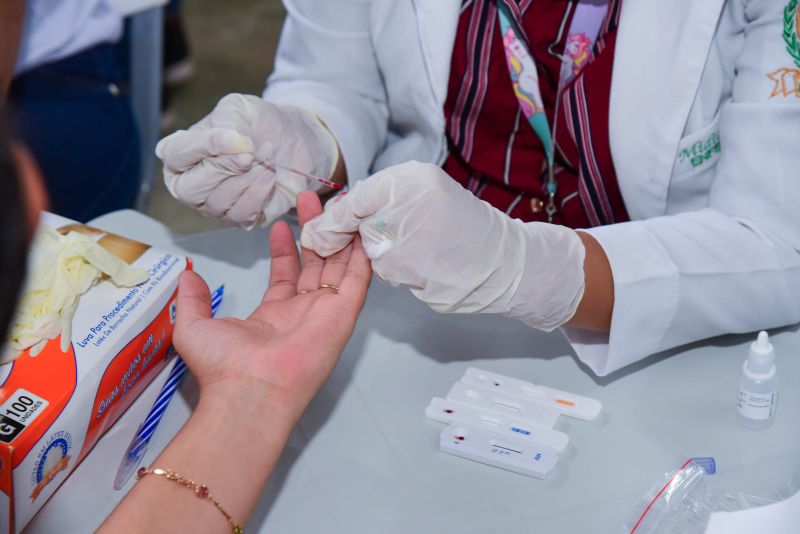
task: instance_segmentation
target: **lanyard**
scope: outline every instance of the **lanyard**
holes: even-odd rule
[[[505,55],[514,92],[517,98],[522,112],[541,141],[545,151],[548,167],[547,193],[549,198],[546,210],[548,222],[552,222],[552,216],[556,213],[555,196],[557,188],[554,166],[554,153],[555,125],[562,93],[564,88],[580,71],[587,64],[607,11],[608,0],[578,0],[569,30],[559,77],[553,128],[549,124],[540,91],[538,73],[535,61],[524,40],[520,38],[524,31],[514,23],[514,19],[504,0],[497,0],[498,15]]]

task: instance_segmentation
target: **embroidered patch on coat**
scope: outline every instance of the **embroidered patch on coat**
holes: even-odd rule
[[[720,152],[721,145],[718,131],[713,131],[707,138],[699,139],[685,147],[680,147],[677,162],[679,165],[690,164],[692,168],[699,167],[709,162],[715,162],[716,157]]]
[[[789,0],[784,10],[782,35],[785,42],[787,51],[797,68],[789,67],[783,67],[767,74],[768,78],[774,82],[773,89],[770,98],[778,96],[794,96],[800,98],[800,52],[800,0]]]

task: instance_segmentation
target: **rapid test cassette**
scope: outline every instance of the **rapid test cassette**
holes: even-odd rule
[[[475,368],[468,368],[462,378],[451,387],[446,399],[434,397],[425,410],[426,417],[449,425],[440,435],[440,451],[530,476],[543,479],[556,467],[559,454],[565,450],[570,440],[569,435],[553,428],[561,415],[587,420],[597,419],[603,405],[597,400]]]
[[[565,433],[540,424],[494,411],[451,400],[439,398],[434,398],[425,411],[426,417],[439,422],[466,425],[486,430],[500,437],[519,440],[530,444],[548,448],[557,453],[563,452],[569,442],[569,437]]]
[[[461,379],[461,383],[478,388],[493,391],[495,395],[507,398],[507,402],[511,405],[515,402],[521,406],[525,400],[526,410],[531,403],[551,408],[564,415],[585,420],[593,420],[597,418],[602,409],[602,404],[597,400],[585,397],[491,372],[469,367]]]
[[[456,382],[450,390],[447,396],[448,400],[459,402],[487,410],[510,415],[533,422],[548,428],[553,428],[559,416],[559,411],[553,407],[537,402],[505,394],[503,392],[485,387]]]
[[[443,430],[440,435],[440,449],[444,452],[518,473],[541,479],[545,479],[556,467],[558,460],[556,453],[548,449],[540,447],[535,444],[502,437],[479,428],[458,424],[452,424]]]

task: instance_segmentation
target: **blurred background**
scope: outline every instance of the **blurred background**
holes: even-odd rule
[[[236,92],[261,95],[267,75],[271,72],[277,44],[285,13],[281,0],[184,0],[179,4],[180,30],[170,18],[173,14],[168,10],[165,16],[165,91],[162,95],[161,137],[179,129],[187,128],[207,114],[224,94]],[[182,205],[173,199],[164,186],[161,167],[154,155],[152,164],[156,167],[153,185],[146,210],[148,214],[180,233],[197,232],[224,226],[218,221],[205,218],[196,211]],[[181,58],[180,32],[184,34],[188,54]],[[169,83],[172,67],[176,83]]]

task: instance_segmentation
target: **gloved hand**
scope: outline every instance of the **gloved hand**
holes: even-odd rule
[[[320,184],[290,171],[271,167],[258,160],[268,159],[326,179],[331,176],[337,164],[338,146],[333,136],[314,114],[300,108],[275,105],[253,95],[231,94],[224,97],[210,114],[187,130],[178,131],[161,140],[156,147],[156,155],[164,162],[164,179],[170,193],[182,203],[195,208],[208,217],[218,218],[244,228],[251,228],[258,224],[267,224],[293,207],[298,194],[306,189],[319,190]]]
[[[552,330],[569,320],[576,310],[584,291],[584,245],[574,230],[545,223],[526,223],[513,219],[471,194],[437,166],[412,162],[384,170],[359,183],[346,195],[329,202],[323,214],[305,224],[300,244],[326,257],[345,247],[356,232],[360,233],[366,253],[372,261],[373,270],[380,278],[394,285],[407,284],[415,296],[438,312],[475,313],[497,313],[519,319],[542,330]]]

